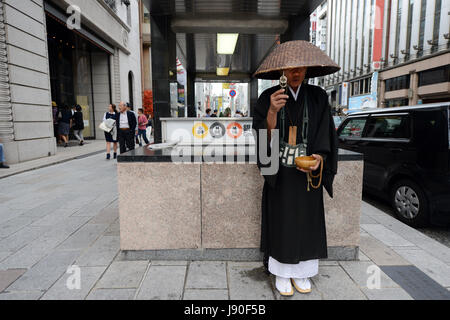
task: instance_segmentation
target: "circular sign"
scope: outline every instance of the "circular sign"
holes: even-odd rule
[[[230,94],[231,97],[235,97],[236,95],[236,91],[235,90],[231,90],[229,94]]]
[[[223,137],[225,135],[226,131],[225,127],[222,123],[218,122],[214,122],[210,127],[209,130],[210,134],[214,139],[218,139]]]
[[[209,131],[207,125],[203,123],[196,123],[193,127],[192,131],[195,138],[202,139],[206,137]]]
[[[239,123],[235,122],[231,123],[230,123],[227,128],[227,132],[228,136],[234,139],[238,139],[242,134],[243,133],[243,129],[241,125]]]

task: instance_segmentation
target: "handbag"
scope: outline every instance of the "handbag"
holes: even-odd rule
[[[115,120],[111,118],[107,119],[101,123],[100,122],[99,128],[104,131],[108,133],[111,133],[116,123],[116,120]]]

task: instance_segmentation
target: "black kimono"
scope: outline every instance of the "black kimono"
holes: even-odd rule
[[[265,181],[262,199],[262,219],[261,250],[265,255],[265,260],[270,256],[281,263],[290,264],[297,264],[302,261],[327,258],[327,247],[323,195],[324,186],[331,197],[333,196],[332,185],[337,169],[337,137],[326,92],[321,87],[302,83],[296,102],[289,89],[286,90],[289,98],[286,104],[285,136],[284,140],[288,143],[289,129],[292,121],[297,127],[297,144],[302,142],[302,117],[306,96],[308,100],[309,123],[307,155],[320,154],[324,159],[323,182],[319,189],[310,188],[307,192],[307,177],[305,173],[293,168],[285,167],[280,164],[276,175],[264,175]],[[267,129],[266,119],[270,103],[270,96],[281,87],[275,86],[263,92],[259,99],[253,114],[253,127],[256,131],[259,142],[259,129]],[[281,110],[277,117],[277,124],[276,129],[280,129],[279,135],[281,140],[280,116]],[[264,167],[258,159],[258,168]],[[316,179],[313,184],[318,184]],[[313,173],[315,176],[319,171]]]

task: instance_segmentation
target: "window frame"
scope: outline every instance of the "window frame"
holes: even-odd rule
[[[368,122],[366,122],[366,127],[363,133],[363,135],[362,140],[366,141],[395,142],[402,142],[409,143],[411,140],[413,136],[413,128],[412,115],[408,112],[404,112],[400,113],[389,113],[375,114],[371,114],[368,118]],[[408,122],[409,128],[409,137],[407,138],[382,137],[368,137],[367,134],[368,129],[370,122],[373,118],[374,119],[381,117],[395,117],[393,116],[407,117],[409,124]]]

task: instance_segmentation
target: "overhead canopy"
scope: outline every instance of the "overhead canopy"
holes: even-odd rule
[[[194,73],[196,77],[223,78],[216,75],[217,68],[229,68],[230,75],[234,78],[250,78],[262,61],[275,45],[279,41],[283,42],[283,35],[292,32],[293,24],[297,27],[301,23],[307,24],[303,29],[309,33],[309,15],[324,0],[233,0],[229,1],[219,0],[143,0],[152,16],[165,16],[169,18],[171,31],[176,33],[176,55],[189,72]],[[232,55],[224,55],[217,52],[217,33],[235,33],[239,34],[235,49]]]

